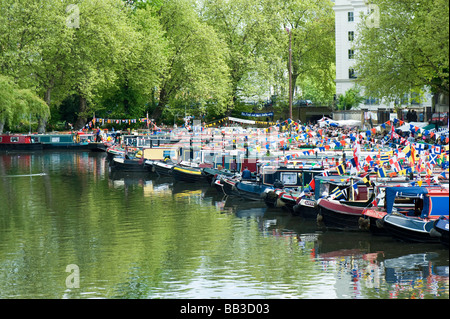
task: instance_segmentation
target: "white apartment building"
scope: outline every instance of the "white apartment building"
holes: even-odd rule
[[[335,4],[333,8],[335,12],[336,65],[336,76],[335,80],[336,86],[336,96],[343,94],[349,89],[355,85],[355,79],[357,75],[352,66],[355,64],[353,42],[357,35],[357,26],[361,21],[361,13],[368,14],[369,12],[367,1],[363,0],[334,0]],[[359,105],[359,109],[364,109],[376,112],[382,110],[393,111],[394,107],[394,103],[385,104],[381,101],[375,99],[367,98],[364,102]],[[411,103],[409,106],[405,104],[402,106],[416,109],[421,112],[425,112],[427,107],[431,108],[432,95],[428,93],[425,96],[425,101],[421,103]]]

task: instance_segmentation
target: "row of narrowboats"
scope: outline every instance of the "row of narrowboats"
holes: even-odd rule
[[[342,175],[334,168],[326,169],[312,157],[306,159],[300,164],[287,161],[277,165],[263,159],[243,158],[240,166],[226,165],[234,157],[228,153],[213,154],[208,151],[201,151],[193,156],[189,148],[184,150],[185,154],[180,154],[183,150],[170,147],[117,149],[113,147],[107,150],[111,169],[129,171],[152,172],[160,176],[171,176],[177,181],[210,185],[225,196],[237,197],[249,201],[264,201],[269,207],[282,209],[296,215],[317,220],[318,225],[331,229],[347,231],[368,231],[376,235],[391,236],[404,241],[413,242],[441,243],[448,247],[449,184],[446,178],[430,182],[425,186],[418,186],[411,175],[391,178],[381,178],[374,173],[367,173],[359,176]],[[241,173],[247,166],[252,173],[250,178],[243,178]],[[205,160],[205,154],[211,156],[209,161]],[[193,161],[193,157],[199,160]]]

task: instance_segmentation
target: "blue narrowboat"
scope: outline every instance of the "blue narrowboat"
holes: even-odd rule
[[[390,235],[401,240],[409,242],[422,242],[433,243],[441,241],[438,236],[432,236],[431,232],[434,227],[435,221],[443,216],[448,218],[449,212],[449,192],[448,188],[429,187],[387,187],[385,191],[386,213],[382,220],[382,226]],[[395,207],[394,204],[399,202],[399,206]]]

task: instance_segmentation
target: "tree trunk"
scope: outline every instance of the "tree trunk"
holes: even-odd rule
[[[87,118],[85,114],[85,113],[87,109],[87,100],[83,96],[79,96],[79,107],[78,114],[79,114],[75,124],[74,125],[74,129],[77,130],[82,129],[86,123],[87,122]]]
[[[168,100],[168,98],[166,90],[163,88],[160,93],[159,102],[155,109],[153,111],[150,117],[156,121],[161,117],[163,111],[163,107],[167,104]]]
[[[123,98],[124,110],[125,114],[129,114],[129,98],[128,100],[129,94],[129,90],[128,79],[125,79],[124,92],[124,100]]]
[[[48,118],[46,118],[38,117],[38,123],[37,132],[40,133],[45,133],[47,124]],[[44,100],[48,106],[49,107],[50,107],[51,99],[51,93],[52,89],[50,87],[48,88],[47,88],[45,93],[44,96]]]

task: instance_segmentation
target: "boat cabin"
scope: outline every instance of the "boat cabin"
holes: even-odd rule
[[[20,134],[14,135],[9,135],[5,134],[7,135],[0,135],[0,143],[3,144],[30,144],[35,142],[33,138],[29,135],[18,135]]]
[[[386,213],[400,212],[408,216],[415,216],[423,218],[437,218],[442,215],[447,216],[449,215],[449,191],[447,188],[435,187],[387,187],[385,190],[385,197]]]
[[[333,175],[328,176],[315,176],[315,186],[314,195],[316,200],[328,195],[337,187],[341,190],[345,189],[350,190],[350,192],[348,192],[346,197],[350,200],[351,194],[353,197],[353,201],[367,201],[373,194],[373,188],[368,187],[360,178],[356,179],[355,176]],[[357,192],[355,191],[351,192],[351,187],[355,183],[357,183]]]
[[[263,185],[272,186],[278,181],[282,183],[284,187],[291,188],[299,188],[303,189],[307,185],[308,185],[315,176],[323,173],[323,169],[314,169],[310,166],[306,165],[301,167],[290,167],[262,166],[261,169],[261,176]]]

